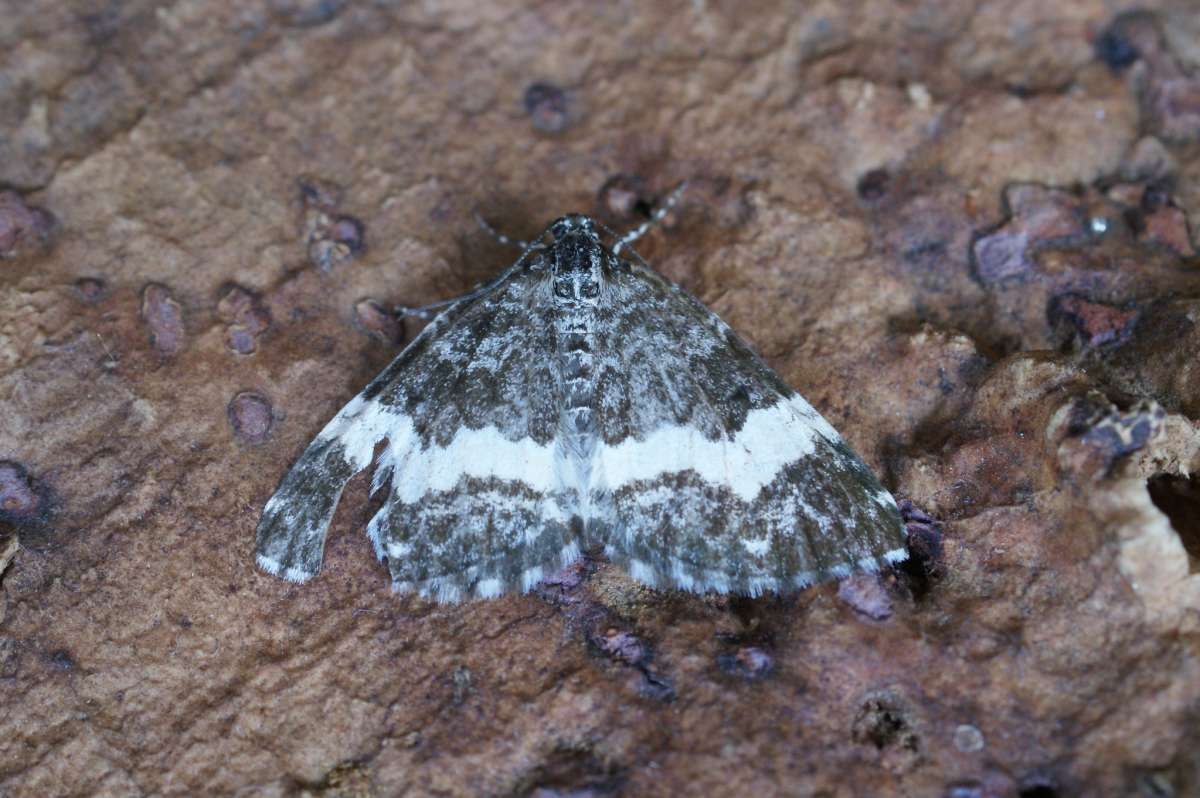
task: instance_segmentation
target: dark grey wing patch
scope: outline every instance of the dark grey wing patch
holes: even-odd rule
[[[394,495],[372,520],[367,530],[378,555],[387,561],[395,589],[445,601],[456,601],[472,597],[491,597],[510,592],[526,592],[551,571],[580,557],[577,532],[571,524],[571,496],[532,490],[522,480],[464,477],[447,490],[430,490],[416,502]]]

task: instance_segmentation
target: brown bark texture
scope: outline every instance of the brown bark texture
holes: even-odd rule
[[[1200,795],[1200,483],[1200,294],[1200,16],[1191,0],[963,2],[959,0],[588,2],[184,0],[2,2],[0,35],[0,795],[627,796],[945,796],[949,798]],[[394,595],[362,531],[372,509],[363,476],[351,483],[334,520],[322,574],[293,586],[254,569],[253,531],[264,502],[305,444],[418,330],[389,309],[452,297],[503,269],[515,255],[475,225],[473,211],[517,238],[572,210],[628,230],[684,178],[685,200],[637,246],[644,258],[712,306],[837,427],[903,503],[913,558],[908,565],[787,596],[750,599],[649,590],[600,559],[566,570],[527,595],[448,606]]]

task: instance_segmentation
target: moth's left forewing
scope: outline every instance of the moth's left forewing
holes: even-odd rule
[[[562,479],[558,440],[561,387],[555,379],[553,322],[541,274],[521,271],[483,293],[414,345],[326,427],[285,478],[259,526],[259,562],[272,573],[313,575],[319,565],[324,534],[341,489],[350,476],[369,465],[378,442],[388,440],[379,457],[372,490],[386,492],[384,501],[366,528],[377,557],[387,563],[394,589],[448,602],[529,590],[543,575],[578,556],[579,548],[572,520],[578,500],[575,489]]]
[[[561,479],[557,445],[560,388],[553,374],[554,345],[543,277],[530,273],[515,277],[477,301],[456,327],[439,338],[437,358],[421,367],[419,395],[407,398],[405,408],[418,419],[419,446],[407,452],[392,452],[390,445],[382,459],[393,471],[391,491],[367,529],[388,565],[395,590],[447,601],[529,590],[545,574],[579,555],[571,523],[575,495]]]
[[[454,326],[469,308],[470,302],[452,306],[431,322],[360,394],[351,400],[331,419],[288,471],[265,506],[256,531],[256,562],[263,570],[291,581],[303,582],[315,576],[320,569],[328,528],[343,490],[352,477],[369,466],[376,446],[386,439],[392,449],[404,450],[411,445],[415,419],[394,401],[412,374],[419,371],[432,343],[443,331]],[[376,473],[375,488],[388,479],[387,470]]]
[[[620,357],[597,377],[598,426],[601,436],[597,457],[597,514],[588,524],[603,538],[610,557],[646,583],[700,591],[710,590],[756,595],[767,590],[786,591],[905,557],[903,526],[891,496],[830,425],[743,343],[723,321],[687,293],[650,271],[634,268],[622,279],[627,302],[604,329],[606,351],[621,347]],[[635,397],[636,412],[621,406],[621,396]]]

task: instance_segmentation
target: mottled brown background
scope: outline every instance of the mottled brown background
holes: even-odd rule
[[[1200,15],[1188,0],[1128,4],[1111,0],[607,3],[347,2],[316,0],[0,3],[0,316],[0,795],[478,795],[1147,796],[1200,796],[1200,560],[1200,486],[1185,475],[1200,468],[1200,272],[1188,220],[1200,211]],[[730,600],[645,590],[603,562],[566,574],[534,595],[448,607],[393,596],[361,530],[371,511],[362,478],[346,494],[318,580],[295,587],[253,569],[253,531],[261,506],[305,442],[413,335],[386,308],[450,297],[500,269],[514,256],[477,228],[472,210],[519,236],[572,209],[627,229],[682,178],[692,181],[686,200],[640,247],[644,255],[719,311],[847,436],[910,509],[914,565],[781,599]]]

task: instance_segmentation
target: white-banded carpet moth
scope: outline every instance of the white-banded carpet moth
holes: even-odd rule
[[[786,591],[906,559],[904,526],[893,498],[833,428],[750,349],[729,326],[684,290],[656,273],[627,246],[666,211],[668,203],[648,223],[618,239],[587,216],[572,214],[557,219],[494,281],[448,305],[391,364],[329,422],[289,471],[267,504],[257,530],[257,562],[263,569],[292,581],[307,581],[320,569],[328,526],[346,482],[372,464],[377,443],[387,440],[375,466],[372,491],[387,490],[387,499],[366,528],[377,557],[388,565],[394,589],[448,602],[528,590],[546,575],[596,546],[637,580],[652,586],[754,595]]]

